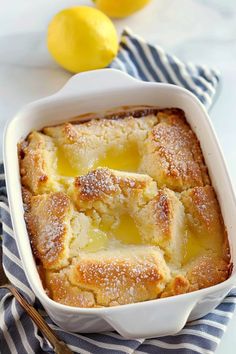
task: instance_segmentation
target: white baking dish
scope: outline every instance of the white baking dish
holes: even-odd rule
[[[42,286],[35,264],[24,220],[17,152],[17,143],[31,131],[49,125],[60,123],[72,117],[90,112],[104,112],[120,106],[135,105],[149,105],[161,107],[178,107],[184,110],[188,121],[199,139],[209,172],[220,203],[229,238],[232,257],[232,262],[236,265],[236,201],[230,180],[218,142],[206,111],[198,99],[188,91],[174,85],[142,82],[134,79],[119,71],[110,69],[105,69],[76,75],[56,94],[33,103],[22,109],[8,125],[4,136],[4,158],[7,187],[14,232],[26,275],[33,290],[54,322],[66,330],[80,332],[98,332],[111,329],[117,330],[121,335],[131,338],[139,338],[161,336],[176,333],[185,325],[186,321],[199,318],[213,309],[236,283],[236,273],[234,269],[230,278],[222,283],[212,287],[187,294],[139,303],[108,308],[86,309],[70,307],[55,302],[47,296]]]

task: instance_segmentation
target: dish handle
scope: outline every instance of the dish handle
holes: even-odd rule
[[[106,314],[103,317],[120,335],[128,339],[147,338],[161,337],[162,336],[177,334],[185,325],[192,311],[196,304],[197,300],[194,298],[186,300],[182,298],[179,302],[175,300],[168,303],[168,310],[166,310],[166,306],[161,304],[161,302],[166,299],[157,300],[155,304],[152,300],[147,308],[147,302],[143,308],[140,303],[138,310],[135,304],[127,307],[126,306],[118,311],[114,308],[114,311]]]
[[[103,69],[90,71],[77,74],[71,77],[63,87],[56,94],[56,96],[60,95],[66,96],[68,95],[82,93],[80,94],[90,93],[94,91],[98,91],[106,89],[119,88],[130,86],[136,86],[139,82],[142,83],[142,81],[138,80],[123,72],[119,70],[115,69],[111,69],[107,68],[108,69]]]

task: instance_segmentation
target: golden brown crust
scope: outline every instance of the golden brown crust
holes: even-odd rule
[[[22,187],[22,196],[24,209],[26,213],[30,210],[31,206],[31,202],[32,194],[29,190],[24,187]]]
[[[122,204],[126,200],[124,199],[144,197],[148,198],[148,191],[152,196],[156,191],[156,183],[149,176],[145,175],[135,174],[117,171],[106,168],[98,168],[81,177],[76,177],[73,188],[70,192],[73,196],[78,207],[81,207],[87,203],[98,201],[109,203],[110,200],[114,206],[115,196],[116,198],[117,204]]]
[[[63,134],[65,138],[66,143],[70,144],[75,143],[77,142],[78,138],[78,134],[75,128],[72,124],[68,123],[66,123],[63,127]]]
[[[156,249],[146,246],[139,247],[129,246],[129,248],[123,249],[115,249],[111,252],[107,251],[91,254],[81,254],[78,260],[73,261],[69,274],[69,278],[72,284],[84,289],[92,291],[95,295],[97,303],[102,306],[109,306],[147,300],[157,298],[164,287],[169,278],[169,270],[165,263],[162,254]]]
[[[68,245],[70,233],[68,222],[71,214],[71,203],[68,196],[60,192],[47,195],[32,196],[31,201],[31,207],[29,212],[27,212],[25,216],[34,252],[36,256],[42,263],[45,268],[57,269],[68,264],[68,260],[65,254],[68,253]]]
[[[174,192],[166,188],[162,190],[158,190],[154,198],[145,205],[142,209],[137,212],[138,223],[140,224],[140,228],[143,233],[143,237],[146,243],[149,243],[160,246],[165,252],[168,261],[179,264],[181,260],[182,254],[181,247],[182,249],[182,235],[184,219],[184,208]]]
[[[51,298],[60,303],[71,306],[84,307],[92,307],[96,306],[96,302],[94,296],[91,292],[82,290],[76,286],[73,286],[68,279],[68,275],[67,275],[66,271],[55,272],[49,271],[45,271],[45,286]]]
[[[204,187],[199,187],[193,188],[181,193],[181,199],[185,207],[186,212],[191,214],[193,219],[198,220],[197,221],[197,225],[196,232],[198,231],[201,232],[201,228],[205,228],[205,231],[212,232],[217,232],[218,230],[223,228],[223,221],[221,215],[220,209],[214,191],[213,187],[208,185]],[[196,224],[192,219],[192,227],[194,227],[194,223]]]
[[[144,246],[143,249],[137,249],[135,257],[132,256],[133,248],[130,256],[123,250],[114,250],[114,254],[109,252],[101,254],[88,254],[84,257],[75,259],[70,267],[55,273],[52,271],[46,271],[45,284],[50,296],[55,300],[61,303],[71,306],[87,307],[110,306],[148,300],[157,298],[162,291],[169,278],[169,271],[160,253],[156,250]]]
[[[19,151],[19,156],[21,179],[22,185],[27,188],[33,193],[36,194],[45,192],[49,192],[57,189],[57,182],[53,178],[54,171],[52,166],[55,164],[56,158],[55,156],[56,152],[55,147],[50,137],[48,137],[40,133],[36,132],[32,132],[27,139],[27,143],[24,141],[20,143],[18,147]]]
[[[173,278],[168,284],[164,291],[161,295],[162,298],[171,296],[183,294],[189,292],[190,286],[190,284],[188,280],[185,276],[181,275],[178,275],[174,277]]]
[[[204,255],[199,257],[189,265],[186,276],[190,283],[189,291],[193,291],[215,285],[222,282],[228,278],[230,274],[230,264],[223,259],[210,254],[211,255]]]
[[[119,185],[116,176],[112,174],[110,170],[102,168],[100,168],[80,177],[75,178],[75,189],[78,190],[78,199],[85,200],[97,200],[102,199],[103,196],[117,193],[119,190]]]
[[[227,235],[218,202],[208,176],[198,140],[186,121],[183,111],[177,109],[150,110],[148,116],[138,113],[128,117],[115,116],[110,119],[98,119],[78,124],[65,123],[59,126],[43,128],[43,132],[32,132],[27,139],[19,144],[19,156],[25,217],[35,256],[39,263],[40,275],[47,292],[52,299],[70,306],[89,307],[112,306],[176,295],[196,290],[216,284],[228,278],[232,269]]]
[[[145,172],[152,176],[158,183],[159,188],[160,187],[166,186],[176,191],[181,191],[196,186],[202,186],[210,182],[207,174],[207,170],[203,159],[199,143],[194,133],[186,122],[184,115],[182,111],[176,111],[172,112],[167,110],[159,113],[158,118],[159,123],[152,129],[146,142],[146,149],[141,167],[141,171]]]
[[[231,272],[231,265],[222,258],[218,257],[211,253],[207,253],[209,254],[202,255],[198,257],[190,263],[188,265],[185,270],[184,274],[180,274],[174,277],[168,284],[164,291],[161,295],[161,297],[165,297],[177,295],[206,288],[215,285],[224,281],[230,276]]]

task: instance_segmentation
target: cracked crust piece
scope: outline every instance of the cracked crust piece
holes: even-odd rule
[[[165,262],[162,254],[156,247],[146,246],[127,246],[129,247],[116,248],[109,250],[101,251],[94,253],[89,253],[81,252],[78,258],[74,258],[70,267],[60,272],[53,279],[50,275],[46,285],[50,292],[54,294],[60,302],[68,304],[71,300],[65,297],[58,298],[58,294],[73,293],[77,287],[77,291],[90,292],[94,297],[96,306],[110,306],[154,299],[161,293],[170,277],[170,272]],[[62,274],[66,273],[71,286],[68,288],[68,283],[58,282]],[[82,299],[78,295],[76,306],[81,306],[88,298]]]
[[[189,291],[193,291],[212,286],[222,282],[228,278],[230,273],[230,264],[221,257],[216,257],[218,256],[212,255],[209,251],[209,254],[202,255],[197,258],[190,263],[187,268],[186,278],[187,278],[190,284]]]
[[[45,287],[50,297],[54,300],[58,302],[69,306],[86,307],[96,307],[96,302],[93,293],[85,290],[83,290],[76,286],[73,286],[68,279],[68,273],[67,269],[55,272],[48,270],[44,273],[44,279]]]
[[[232,266],[230,262],[230,254],[228,240],[226,232],[218,203],[212,186],[207,186],[203,187],[196,187],[180,193],[180,199],[184,207],[185,215],[185,236],[182,242],[183,246],[183,257],[182,266],[180,269],[180,274],[175,275],[162,294],[162,297],[171,296],[212,286],[226,280],[230,275]]]
[[[203,158],[198,140],[188,124],[186,122],[183,111],[179,110],[165,110],[158,113],[157,117],[159,122],[151,131],[145,142],[143,160],[140,167],[140,171],[148,174],[154,178],[157,182],[159,187],[167,187],[176,191],[180,191],[197,186],[202,186],[209,183],[207,171]]]
[[[76,178],[74,184],[69,192],[79,210],[84,210],[94,208],[101,212],[114,212],[114,210],[118,208],[131,209],[134,211],[138,208],[145,204],[154,197],[157,191],[156,183],[150,176],[146,175],[117,171],[106,168],[99,168],[94,170],[83,176]]]
[[[59,190],[59,186],[55,178],[56,160],[56,148],[51,138],[45,135],[38,132],[32,132],[27,139],[28,142],[24,141],[18,145],[21,178],[22,185],[30,190],[34,194],[49,192]]]
[[[161,297],[166,297],[171,296],[178,295],[206,288],[221,283],[230,277],[231,269],[232,271],[230,262],[219,256],[210,251],[208,251],[194,259],[189,263],[182,270],[182,274],[177,274],[179,275],[173,277],[161,295]]]
[[[186,293],[190,291],[190,284],[188,280],[185,275],[179,274],[175,276],[172,275],[172,279],[171,280],[167,285],[162,293],[160,297],[162,298],[172,296],[178,295]]]
[[[166,188],[162,190],[158,190],[154,198],[150,201],[141,209],[137,211],[136,215],[137,223],[140,228],[144,242],[160,246],[164,251],[168,261],[172,263],[180,266],[182,259],[183,235],[183,228],[185,215],[183,206],[179,199],[174,192]]]
[[[68,249],[71,231],[70,228],[70,221],[72,213],[72,208],[70,200],[64,193],[52,193],[32,197],[30,202],[31,206],[30,210],[26,213],[25,217],[35,256],[43,263],[44,268],[55,269],[68,265],[68,257],[69,249]]]
[[[171,281],[169,282],[164,291],[161,295],[161,297],[165,297],[177,295],[206,288],[220,283],[226,280],[230,276],[231,270],[231,264],[226,260],[210,251],[198,256],[185,266],[181,271],[183,273],[172,277]]]
[[[209,185],[204,187],[196,187],[188,190],[181,193],[180,198],[185,208],[186,215],[192,215],[188,219],[189,228],[191,228],[195,233],[199,233],[220,234],[222,235],[224,230],[223,220],[222,219],[220,209],[212,186]]]
[[[25,216],[27,227],[29,232],[34,253],[37,259],[39,259],[45,269],[59,269],[68,265],[70,261],[70,257],[77,255],[81,248],[85,247],[89,242],[89,231],[91,227],[91,220],[83,214],[76,211],[67,195],[61,192],[56,193],[44,194],[45,195],[32,196],[30,200],[30,207]]]
[[[221,257],[217,256],[211,252],[205,252],[205,254],[199,256],[193,260],[185,267],[181,270],[182,274],[179,274],[175,276],[172,275],[172,278],[161,295],[161,297],[166,297],[183,294],[189,292],[198,290],[212,286],[220,283],[226,280],[230,275],[232,270],[230,263]]]

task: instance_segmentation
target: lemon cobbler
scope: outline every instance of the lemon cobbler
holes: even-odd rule
[[[120,113],[80,123],[66,123],[56,126],[46,127],[40,131],[33,131],[19,146],[20,169],[26,222],[33,250],[43,284],[48,294],[53,300],[70,306],[89,307],[112,306],[148,300],[185,293],[214,285],[228,278],[231,270],[230,257],[227,235],[218,202],[209,178],[198,140],[188,124],[182,111],[178,109],[147,109],[135,110],[131,113]]]

